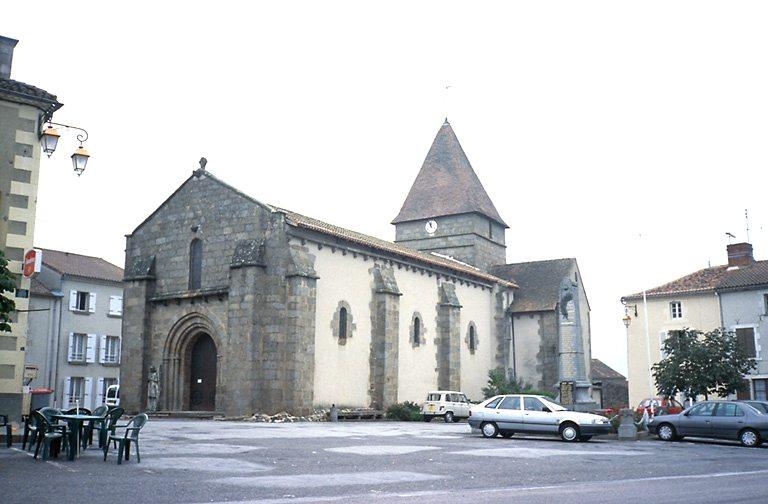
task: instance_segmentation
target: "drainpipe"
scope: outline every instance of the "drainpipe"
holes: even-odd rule
[[[59,387],[58,388],[59,370],[59,357],[61,333],[63,297],[63,293],[57,293],[58,313],[58,328],[56,332],[55,345],[55,360],[52,369],[54,372],[54,380],[51,387],[54,391],[54,408],[56,405],[56,398]]]
[[[511,350],[510,355],[512,374],[513,380],[517,380],[516,369],[516,354],[515,343],[514,320],[514,315],[510,312],[510,322],[509,327],[511,344],[509,349]]]

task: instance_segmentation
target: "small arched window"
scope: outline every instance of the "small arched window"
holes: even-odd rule
[[[470,325],[469,330],[469,341],[468,343],[470,352],[474,352],[476,349],[476,340],[475,327],[472,325]]]
[[[196,238],[192,240],[190,247],[189,272],[189,290],[201,289],[202,268],[203,248],[202,240]]]
[[[339,339],[347,339],[347,310],[345,307],[341,307],[339,311],[339,332],[338,330]]]
[[[421,327],[421,323],[419,317],[415,317],[414,321],[413,340],[413,344],[417,346],[420,344]]]

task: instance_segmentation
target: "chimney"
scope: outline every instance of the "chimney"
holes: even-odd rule
[[[753,248],[750,243],[743,242],[743,243],[730,244],[727,246],[728,264],[729,267],[747,266],[754,263]]]
[[[10,79],[12,62],[14,49],[19,40],[6,37],[0,35],[0,78]]]

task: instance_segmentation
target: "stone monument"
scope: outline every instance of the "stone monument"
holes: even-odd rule
[[[571,398],[570,404],[562,403],[565,407],[570,407],[577,411],[589,411],[597,409],[597,405],[591,398],[591,383],[587,376],[579,306],[579,285],[569,278],[565,278],[561,281],[559,295],[558,314],[560,329],[559,354],[559,375],[560,389],[567,382]]]

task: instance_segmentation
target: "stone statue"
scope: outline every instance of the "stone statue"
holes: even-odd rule
[[[156,368],[152,365],[147,382],[147,412],[157,412],[157,403],[159,395],[159,376]]]
[[[561,320],[576,322],[576,300],[578,284],[566,278],[561,282],[559,295],[560,303],[559,302]]]

